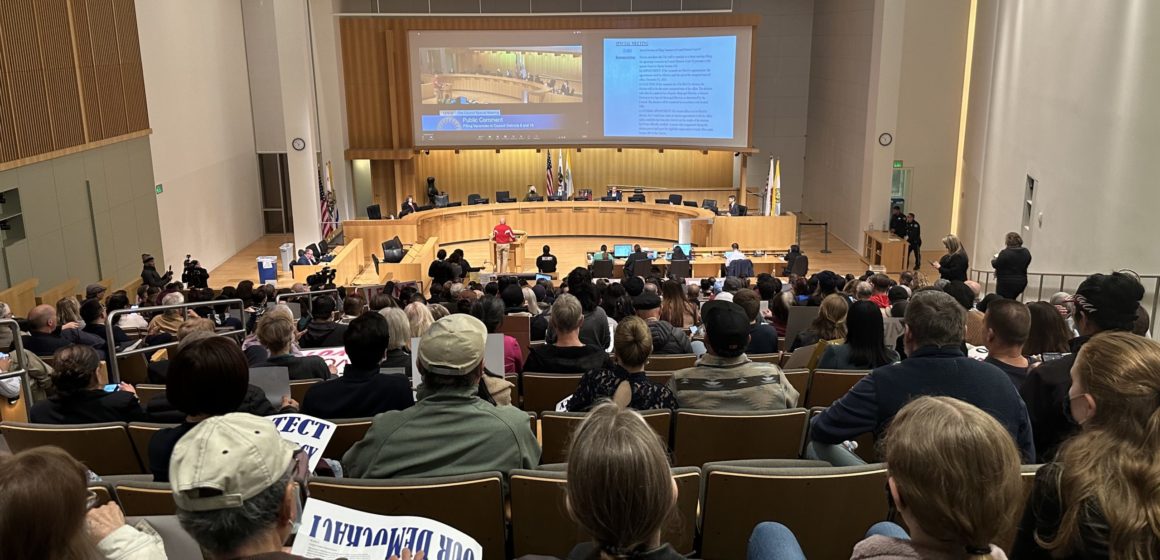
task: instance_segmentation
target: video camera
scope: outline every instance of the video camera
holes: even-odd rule
[[[199,265],[199,261],[191,259],[191,255],[187,254],[184,263],[184,267],[181,279],[182,283],[191,288],[208,288],[208,281],[209,275],[207,270]]]
[[[319,271],[306,277],[306,282],[311,290],[318,290],[323,289],[329,285],[333,286],[336,276],[336,271],[327,266],[325,266]]]

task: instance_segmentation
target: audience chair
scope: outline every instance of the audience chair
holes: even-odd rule
[[[816,349],[816,345],[808,345],[797,348],[791,353],[787,354],[783,354],[783,368],[790,369],[808,368]]]
[[[726,411],[679,409],[676,414],[674,433],[674,464],[678,466],[698,466],[715,461],[750,459],[797,459],[800,455],[809,414],[805,409],[795,408],[784,410],[758,411]]]
[[[139,521],[144,521],[150,525],[162,539],[167,560],[205,560],[197,543],[181,526],[175,515],[166,515],[162,516],[126,516],[126,523],[131,526],[135,526]]]
[[[155,397],[165,393],[166,387],[164,384],[156,384],[140,383],[135,388],[138,399],[143,407],[151,400]]]
[[[523,397],[523,409],[530,412],[555,411],[557,403],[574,393],[582,376],[581,374],[551,374],[531,372],[526,372],[522,375]]]
[[[536,555],[565,558],[575,545],[590,540],[591,536],[573,521],[567,512],[565,501],[567,480],[565,470],[531,470],[515,469],[510,474],[510,490],[513,557]],[[678,487],[677,513],[680,522],[666,525],[661,540],[670,544],[681,554],[691,554],[695,549],[694,537],[697,525],[697,511],[702,477],[700,469],[689,467],[672,468],[672,475]]]
[[[647,366],[648,371],[675,371],[695,366],[696,356],[692,354],[653,354],[648,357]]]
[[[673,371],[646,371],[646,377],[651,381],[660,385],[667,385],[673,376]]]
[[[176,508],[170,484],[146,481],[118,481],[115,486],[117,499],[126,516],[176,515]]]
[[[367,418],[337,419],[329,420],[336,425],[334,434],[323,452],[324,458],[340,461],[345,453],[356,443],[362,440],[372,425],[373,417],[365,417]]]
[[[152,473],[149,457],[149,444],[154,435],[162,429],[179,426],[177,424],[138,422],[133,422],[128,424],[127,428],[129,437],[136,452],[141,461],[145,473]]]
[[[482,546],[485,560],[503,560],[506,556],[503,474],[498,472],[486,472],[477,474],[443,477],[380,480],[319,477],[311,478],[308,484],[311,497],[368,513],[383,515],[424,517],[445,523],[469,535]]]
[[[313,385],[322,381],[319,379],[308,379],[306,380],[291,380],[289,384],[290,388],[290,397],[299,403],[302,403],[308,390]]]
[[[14,453],[40,446],[49,445],[60,447],[95,473],[102,476],[111,475],[141,474],[145,472],[129,437],[126,424],[119,422],[67,425],[57,425],[5,422],[0,425],[0,429],[10,449]]]
[[[800,306],[796,305],[789,308],[789,314],[787,318],[785,334],[785,342],[787,350],[800,332],[808,329],[813,321],[817,318],[820,308],[817,306]]]
[[[794,532],[807,558],[847,558],[856,543],[863,539],[870,526],[887,518],[887,503],[884,492],[887,476],[885,464],[844,467],[817,466],[819,462],[809,462],[799,466],[780,466],[776,463],[742,461],[706,465],[702,523],[701,557],[705,560],[732,560],[746,557],[746,544],[755,526],[763,521],[778,521]]]
[[[592,274],[593,278],[612,278],[613,276],[614,260],[609,259],[605,260],[592,261]]]
[[[878,455],[877,441],[874,432],[867,432],[857,436],[853,441],[858,445],[854,453],[867,463],[876,463],[881,461]],[[813,419],[829,407],[811,407],[809,410],[809,420],[807,427],[805,439],[803,443],[802,456],[805,457],[807,448],[811,440],[812,423]]]
[[[805,407],[827,407],[847,393],[856,383],[869,374],[869,370],[815,370],[811,377],[805,400]]]
[[[790,383],[799,394],[798,405],[803,407],[808,389],[810,373],[807,369],[785,369],[783,372]]]
[[[144,383],[148,383],[148,364],[144,354],[132,354],[134,355],[118,356],[117,359],[118,373],[120,377],[119,381],[131,384],[135,386]]]
[[[525,360],[527,359],[529,351],[530,339],[530,317],[514,315],[505,315],[498,329],[498,332],[515,338],[519,345]]]
[[[0,398],[0,422],[28,422],[29,418],[26,400],[21,393],[19,397],[14,399]]]
[[[557,412],[545,411],[540,416],[542,448],[541,464],[565,463],[567,459],[567,452],[572,435],[587,414],[583,412]],[[639,411],[645,420],[661,440],[667,449],[669,445],[672,416],[671,411],[667,409]]]
[[[780,364],[781,354],[779,353],[770,353],[766,354],[746,354],[751,361],[772,364],[776,365]]]

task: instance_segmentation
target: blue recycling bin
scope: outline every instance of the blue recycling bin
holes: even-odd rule
[[[277,279],[277,256],[258,256],[257,260],[259,284],[267,284],[276,285]]]

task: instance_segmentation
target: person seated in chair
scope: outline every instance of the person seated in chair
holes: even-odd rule
[[[336,306],[334,299],[326,295],[314,297],[311,313],[311,321],[306,325],[305,332],[301,337],[299,341],[301,348],[324,348],[341,346],[346,326],[337,323],[333,317]]]
[[[545,274],[552,274],[556,272],[557,264],[557,258],[550,253],[550,246],[544,244],[542,255],[536,258],[536,267],[539,272]]]
[[[608,260],[612,260],[612,255],[608,251],[607,244],[601,244],[599,251],[593,253],[592,258],[593,261]]]
[[[306,265],[304,266],[316,265],[318,261],[315,257],[312,249],[307,248],[303,250],[301,248],[298,252],[298,258],[295,263],[297,265]]]
[[[589,370],[607,365],[608,356],[604,349],[585,344],[579,340],[579,333],[583,320],[582,306],[577,298],[569,294],[562,294],[553,304],[548,318],[549,324],[556,336],[555,343],[531,347],[523,371],[541,373],[583,373]]]
[[[528,189],[524,199],[525,202],[534,201],[540,198],[536,188],[534,185],[528,185]]]
[[[633,306],[637,316],[646,321],[652,340],[654,354],[692,354],[693,350],[688,337],[682,328],[675,327],[670,323],[660,319],[661,298],[655,293],[647,290],[633,299]]]
[[[741,215],[741,208],[739,204],[737,204],[737,200],[735,195],[730,195],[728,198],[728,204],[726,208],[722,213],[731,216],[737,216]]]
[[[413,196],[408,195],[402,205],[399,214],[399,219],[411,213],[418,212],[418,207],[414,200]]]
[[[307,391],[302,404],[302,413],[319,418],[329,419],[370,417],[389,410],[403,410],[413,405],[414,400],[409,377],[402,374],[382,374],[380,369],[390,343],[389,322],[383,315],[373,312],[367,312],[352,320],[344,334],[344,346],[350,362],[345,366],[342,376],[313,386]]]
[[[296,356],[291,353],[293,343],[297,334],[294,321],[281,314],[265,314],[257,323],[256,332],[259,342],[269,351],[269,356],[264,362],[258,363],[253,367],[287,367],[290,380],[329,379],[331,376],[329,368],[324,360],[318,356]]]
[[[634,268],[636,262],[645,261],[651,261],[648,254],[644,252],[639,244],[634,244],[633,251],[627,258],[623,266],[624,276],[626,278],[635,276]]]
[[[59,325],[56,309],[53,305],[44,304],[33,308],[28,315],[28,335],[23,337],[23,347],[38,356],[52,356],[55,351],[74,343],[81,343],[88,344],[94,337],[82,332],[78,324],[74,323]],[[99,338],[95,343],[99,344],[103,342]]]
[[[795,244],[790,247],[789,252],[784,257],[786,264],[782,271],[782,276],[787,276],[794,271],[794,267],[795,263],[802,254],[799,245]]]
[[[101,362],[96,350],[89,346],[73,344],[58,349],[54,354],[52,378],[56,393],[52,398],[35,403],[28,412],[32,423],[57,424],[79,424],[105,422],[130,422],[147,420],[147,416],[136,396],[135,388],[126,383],[120,383],[114,391],[105,391],[97,374]]]

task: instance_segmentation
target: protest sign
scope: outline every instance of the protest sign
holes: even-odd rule
[[[367,513],[311,498],[306,502],[291,554],[324,560],[384,560],[392,556],[402,557],[402,549],[408,549],[413,553],[422,552],[425,558],[433,560],[478,560],[482,558],[482,546],[465,533],[437,521],[418,517],[400,516],[385,516]]]
[[[312,473],[322,458],[322,454],[335,432],[335,423],[315,418],[307,415],[294,413],[275,415],[268,417],[274,424],[283,438],[299,446],[306,451],[309,457],[309,468]]]

